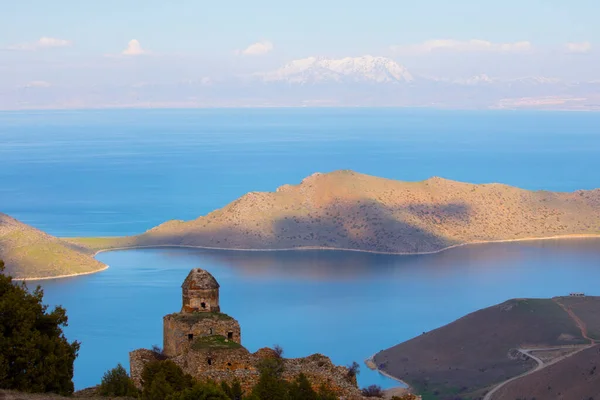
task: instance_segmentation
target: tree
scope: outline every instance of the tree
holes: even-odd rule
[[[243,395],[243,391],[240,382],[237,380],[235,380],[230,387],[227,382],[223,381],[222,383],[221,381],[221,388],[226,395],[227,395],[230,400],[242,400]]]
[[[68,320],[65,309],[58,306],[48,313],[48,306],[43,304],[43,290],[38,286],[31,294],[24,283],[15,284],[11,277],[4,274],[4,263],[0,260],[0,388],[31,392],[52,392],[64,395],[72,394],[74,389],[72,381],[73,373],[73,365],[81,345],[75,341],[70,343],[63,334],[62,327],[67,326]]]
[[[138,391],[133,382],[128,375],[124,367],[120,363],[116,367],[106,372],[101,381],[98,392],[101,396],[125,397],[137,397]]]
[[[160,361],[154,361],[150,362],[145,365],[141,375],[142,385],[142,399],[147,400],[162,400],[174,394],[184,391],[185,389],[192,388],[194,382],[192,378],[189,374],[185,374],[180,367],[170,360],[162,360]]]
[[[175,400],[230,400],[230,397],[220,388],[211,382],[209,383],[197,383],[192,387],[172,396],[170,399]]]
[[[310,383],[305,375],[302,373],[297,376],[294,382],[290,385],[289,390],[289,394],[290,400],[317,400],[317,393],[313,389]]]
[[[252,391],[252,395],[261,400],[288,400],[288,385],[281,377],[284,369],[283,360],[279,358],[268,358],[260,361],[257,367],[260,373],[259,381],[254,387]]]

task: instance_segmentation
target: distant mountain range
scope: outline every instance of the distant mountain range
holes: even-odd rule
[[[331,59],[320,57],[310,57],[293,61],[274,71],[253,75],[257,80],[264,82],[282,82],[300,84],[312,84],[335,83],[345,84],[358,83],[391,84],[409,84],[416,86],[421,83],[441,83],[463,85],[555,85],[564,83],[558,79],[538,76],[506,79],[491,77],[486,74],[482,74],[471,77],[454,79],[431,77],[415,75],[402,65],[389,58],[366,55],[359,57],[349,57],[338,59]]]
[[[455,78],[426,76],[412,71],[390,58],[366,55],[359,57],[332,58],[310,57],[292,61],[275,70],[239,76],[213,77],[199,77],[194,81],[161,84],[144,82],[131,85],[118,85],[94,88],[88,92],[62,87],[49,86],[42,89],[24,88],[16,93],[14,101],[23,108],[118,107],[262,107],[317,107],[324,106],[347,107],[428,107],[462,109],[545,109],[600,110],[600,81],[580,82],[569,82],[550,77],[536,76],[513,78],[503,78],[480,74],[471,77]],[[0,92],[0,108],[11,108],[11,103],[4,103]]]

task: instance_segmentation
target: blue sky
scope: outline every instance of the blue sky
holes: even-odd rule
[[[567,42],[597,42],[600,34],[596,19],[600,13],[600,3],[593,0],[508,0],[498,1],[454,0],[388,0],[370,1],[313,0],[295,1],[256,0],[251,1],[151,0],[139,1],[21,0],[13,2],[5,1],[0,14],[0,38],[4,47],[45,37],[55,37],[73,41],[81,54],[119,52],[131,38],[136,38],[146,47],[158,52],[204,52],[212,54],[223,54],[247,45],[249,41],[270,40],[287,56],[300,57],[310,54],[343,55],[382,52],[392,45],[410,44],[438,38],[459,40],[480,39],[496,42],[529,41],[539,46],[559,46]]]
[[[292,60],[312,56],[336,58],[370,55],[388,57],[408,68],[413,74],[453,79],[483,74],[501,77],[546,76],[569,80],[600,80],[600,28],[597,19],[600,14],[600,1],[594,0],[452,0],[373,0],[369,1],[315,0],[294,1],[254,0],[205,1],[201,0],[53,0],[2,0],[0,7],[0,86],[5,103],[11,95],[8,91],[24,87],[77,86],[81,89],[111,84],[172,83],[274,70]]]

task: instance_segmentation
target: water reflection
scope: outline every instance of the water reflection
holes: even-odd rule
[[[575,291],[598,295],[600,239],[545,241],[466,246],[431,255],[399,256],[336,251],[245,252],[163,248],[118,251],[99,254],[98,258],[112,267],[97,274],[68,279],[42,282],[48,303],[66,306],[69,317],[68,337],[83,342],[76,364],[75,385],[80,388],[97,384],[105,371],[120,362],[127,365],[129,350],[162,343],[162,317],[181,308],[181,283],[191,268],[200,267],[210,270],[220,283],[222,310],[238,319],[242,328],[242,342],[251,351],[276,344],[282,345],[288,357],[304,356],[318,352],[330,356],[335,363],[344,365],[356,361],[361,362],[373,353],[445,324],[470,312],[516,297],[549,297]],[[396,384],[364,367],[358,379],[361,385],[376,384],[388,387]]]
[[[498,263],[509,264],[525,256],[534,254],[544,249],[551,249],[553,254],[558,257],[567,257],[574,254],[580,257],[600,257],[600,238],[582,238],[580,239],[555,239],[532,241],[468,245],[433,254],[401,256],[360,252],[329,250],[325,251],[313,250],[291,251],[232,251],[172,248],[161,250],[164,256],[175,259],[197,260],[199,266],[208,261],[212,264],[234,268],[236,272],[246,277],[259,279],[264,276],[270,279],[288,278],[323,281],[343,281],[421,271],[434,276],[455,275],[456,268],[465,269],[474,268],[478,270],[496,267]]]

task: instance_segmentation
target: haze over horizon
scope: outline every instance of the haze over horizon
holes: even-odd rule
[[[333,0],[326,3],[309,0],[295,6],[269,0],[224,4],[183,1],[176,7],[157,0],[145,1],[87,3],[65,0],[50,3],[39,0],[25,0],[6,6],[0,20],[0,110],[147,107],[378,106],[428,106],[446,108],[538,108],[588,110],[600,110],[600,52],[597,47],[600,31],[593,17],[600,12],[600,5],[590,0],[567,2],[534,0],[526,3],[513,0],[485,5],[467,0],[448,3],[441,0],[427,0],[416,3],[382,0],[370,6]]]

